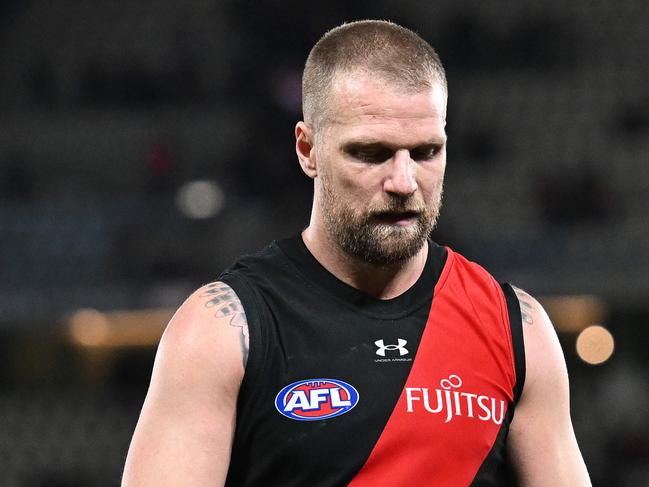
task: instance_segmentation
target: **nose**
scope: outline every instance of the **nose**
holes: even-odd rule
[[[402,149],[396,151],[392,159],[391,164],[387,165],[389,169],[389,173],[384,181],[384,189],[386,192],[403,196],[411,196],[418,188],[415,176],[416,164],[411,158],[408,150]]]

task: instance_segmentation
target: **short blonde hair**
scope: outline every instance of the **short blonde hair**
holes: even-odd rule
[[[397,87],[414,92],[430,88],[437,82],[447,91],[445,71],[437,53],[429,44],[413,31],[388,21],[376,20],[364,20],[344,24],[329,31],[314,45],[307,59],[302,80],[302,104],[304,121],[315,129],[321,125],[326,116],[328,103],[327,99],[335,74],[356,72],[367,73]]]

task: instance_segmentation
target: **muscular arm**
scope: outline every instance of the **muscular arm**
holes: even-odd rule
[[[523,290],[515,289],[521,308],[526,356],[526,378],[524,388],[510,429],[508,442],[510,455],[522,486],[566,486],[575,487],[592,485],[577,443],[570,418],[568,377],[562,350],[551,322],[540,304]]]
[[[241,304],[235,293],[225,284],[218,282],[201,287],[180,307],[166,328],[157,352],[150,385],[128,453],[121,487],[177,486],[190,487],[224,485],[228,467],[235,422],[236,402],[248,352],[248,326]]]

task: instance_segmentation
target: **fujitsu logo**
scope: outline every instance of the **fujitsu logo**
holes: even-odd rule
[[[476,393],[458,390],[462,385],[462,379],[457,375],[452,374],[447,378],[440,380],[440,388],[436,388],[434,393],[430,392],[428,388],[406,387],[407,412],[411,413],[423,406],[424,410],[433,414],[446,413],[445,423],[449,422],[457,416],[464,416],[470,418],[476,418],[482,421],[491,421],[497,424],[502,424],[506,405],[504,400],[498,401],[494,398]]]

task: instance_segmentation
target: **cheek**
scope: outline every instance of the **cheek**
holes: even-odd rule
[[[352,165],[342,165],[334,177],[334,181],[341,196],[346,199],[362,200],[366,200],[381,189],[380,176],[370,169],[366,167],[355,167]]]
[[[442,188],[445,171],[445,164],[441,164],[436,166],[425,173],[421,180],[422,181],[421,188],[424,197],[427,201],[437,197]]]

